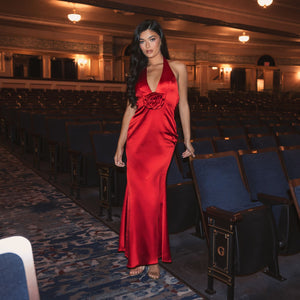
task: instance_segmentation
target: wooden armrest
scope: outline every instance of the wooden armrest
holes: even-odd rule
[[[267,205],[276,205],[289,204],[292,202],[289,199],[282,197],[261,193],[258,193],[257,195],[258,201],[259,201]]]
[[[290,187],[291,185],[293,188],[300,185],[300,178],[297,178],[289,180]]]
[[[99,170],[99,168],[111,168],[116,167],[117,168],[113,163],[109,164],[108,163],[96,162],[96,164]]]
[[[213,206],[206,208],[206,213],[208,217],[217,218],[226,221],[234,223],[241,220],[242,219],[242,215],[239,213],[235,213],[224,210]]]

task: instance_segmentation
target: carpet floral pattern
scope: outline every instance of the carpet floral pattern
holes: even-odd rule
[[[29,239],[32,245],[39,288],[41,299],[148,299],[204,299],[165,270],[162,270],[162,277],[156,281],[150,279],[145,270],[140,276],[129,277],[124,254],[117,252],[118,242],[118,235],[88,213],[63,194],[24,165],[0,145],[0,238],[16,235],[21,235]]]

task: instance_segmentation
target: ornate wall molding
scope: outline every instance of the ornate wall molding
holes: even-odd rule
[[[1,46],[15,48],[20,48],[24,49],[37,50],[60,51],[71,53],[93,54],[98,55],[99,53],[99,44],[94,44],[75,42],[55,40],[50,40],[30,37],[14,36],[0,35],[1,41]]]
[[[245,56],[229,55],[211,54],[209,54],[208,57],[209,62],[220,63],[226,63],[245,64],[252,64],[256,65],[257,61],[257,56]]]
[[[300,58],[277,58],[276,60],[278,65],[283,65],[296,66],[300,66]]]

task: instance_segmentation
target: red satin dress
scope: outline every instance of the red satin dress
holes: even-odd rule
[[[157,264],[160,257],[163,262],[171,262],[167,224],[166,191],[166,176],[177,140],[177,133],[174,112],[179,100],[177,81],[166,59],[164,59],[162,74],[155,92],[151,91],[147,81],[147,69],[143,70],[136,85],[137,109],[129,125],[126,147],[127,163],[127,185],[123,207],[120,230],[119,251],[124,251],[128,261],[128,267],[133,268],[140,265]]]

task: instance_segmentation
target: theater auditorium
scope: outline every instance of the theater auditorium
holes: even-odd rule
[[[133,0],[47,0],[5,1],[0,2],[0,267],[0,299],[10,300],[23,299],[61,300],[70,299],[202,299],[221,300],[225,299],[262,300],[300,299],[300,4],[298,0],[242,0],[238,1],[172,0],[137,1]],[[129,276],[126,257],[118,250],[121,215],[127,180],[126,168],[115,167],[114,158],[127,100],[127,80],[129,76],[132,37],[136,26],[146,19],[156,19],[164,30],[171,60],[185,64],[188,77],[188,100],[191,119],[191,140],[196,157],[181,158],[185,149],[179,111],[175,110],[178,139],[166,179],[167,219],[172,263],[159,262],[161,273],[158,280],[149,277],[146,270],[136,276]]]

